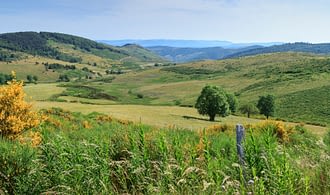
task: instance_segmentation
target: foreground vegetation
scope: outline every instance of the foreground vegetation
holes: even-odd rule
[[[31,111],[31,105],[25,103],[23,99],[22,82],[13,80],[6,86],[1,87],[1,102],[2,110],[0,120],[1,127],[0,136],[0,194],[116,194],[121,193],[142,194],[208,194],[212,193],[231,194],[237,193],[244,194],[320,194],[328,192],[330,187],[330,160],[330,131],[321,139],[311,134],[302,124],[294,126],[287,126],[280,122],[269,121],[256,125],[246,125],[246,138],[243,145],[245,152],[243,160],[237,156],[235,139],[234,126],[224,123],[195,131],[177,128],[173,126],[162,128],[153,127],[121,119],[115,119],[110,116],[94,112],[87,115],[66,111],[59,108],[42,109],[38,114]]]
[[[183,129],[169,128],[160,129],[140,124],[134,124],[125,120],[116,120],[106,115],[94,113],[86,115],[64,111],[60,109],[42,110],[43,115],[48,117],[43,124],[34,130],[40,132],[41,141],[32,143],[33,139],[27,139],[15,142],[2,138],[0,144],[0,192],[12,194],[38,194],[42,193],[89,194],[135,193],[153,194],[157,193],[192,194],[210,194],[214,193],[227,194],[239,193],[244,194],[251,192],[255,194],[323,194],[330,191],[330,163],[329,159],[330,137],[329,132],[322,141],[310,134],[303,126],[287,127],[280,123],[270,121],[259,125],[247,126],[246,138],[244,143],[245,157],[245,164],[240,166],[236,151],[234,127],[226,125],[213,126],[200,131],[188,131]]]

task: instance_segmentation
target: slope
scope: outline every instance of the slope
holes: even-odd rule
[[[75,82],[74,85],[61,85],[68,89],[57,96],[58,100],[71,102],[82,101],[89,104],[131,104],[154,105],[164,105],[193,106],[202,88],[207,84],[211,84],[220,86],[233,93],[238,97],[241,104],[250,102],[255,104],[259,96],[270,93],[275,95],[277,102],[277,109],[276,117],[292,121],[302,121],[324,125],[330,123],[329,114],[323,110],[329,110],[328,99],[328,95],[324,89],[329,89],[330,84],[330,58],[324,56],[320,56],[302,53],[292,53],[283,53],[267,54],[236,59],[196,62],[179,65],[172,65],[164,67],[159,67],[140,71],[136,71],[121,75],[117,75],[110,83],[98,82]],[[112,97],[111,101],[103,98],[102,95],[96,100],[93,91],[102,94],[106,94]],[[312,108],[319,109],[321,112],[314,112]],[[304,100],[308,101],[308,104],[301,104]],[[305,97],[300,94],[309,94]]]
[[[150,63],[163,62],[162,58],[142,47],[116,47],[98,43],[88,39],[71,35],[58,33],[40,32],[19,32],[15,33],[10,33],[0,34],[0,72],[8,74],[12,70],[18,72],[19,79],[24,79],[28,74],[36,75],[43,81],[56,81],[59,76],[65,74],[73,78],[94,77],[98,77],[106,74],[106,70],[112,69],[123,70],[140,69],[146,62]],[[49,66],[54,67],[60,67],[49,71]],[[67,70],[68,65],[74,67],[74,69]]]
[[[246,56],[250,56],[260,54],[270,53],[279,52],[290,52],[288,51],[295,52],[304,52],[318,54],[329,54],[330,52],[330,43],[312,44],[308,43],[304,43],[298,42],[300,43],[289,43],[280,45],[276,45],[268,47],[260,48],[255,48],[250,50],[238,52],[227,56],[224,58],[233,58]]]
[[[229,55],[240,52],[257,48],[262,48],[262,46],[259,46],[255,45],[257,46],[252,46],[240,48],[229,48],[217,47],[195,48],[185,48],[177,47],[159,46],[149,47],[147,48],[159,55],[171,61],[178,62],[188,62],[202,60],[215,60],[224,58]]]

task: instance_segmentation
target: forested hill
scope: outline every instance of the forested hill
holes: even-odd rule
[[[204,60],[208,59],[209,60],[213,60],[222,59],[229,55],[244,51],[253,49],[257,48],[261,48],[264,46],[260,46],[256,45],[252,46],[240,48],[229,48],[217,47],[195,48],[183,48],[177,47],[159,46],[149,47],[147,48],[166,59],[176,62],[187,62]]]
[[[34,55],[38,55],[56,59],[69,62],[78,62],[82,60],[79,56],[75,56],[69,55],[64,52],[59,50],[55,45],[59,43],[62,44],[72,45],[73,50],[81,50],[87,53],[91,53],[100,57],[105,58],[113,59],[117,60],[130,57],[134,57],[135,60],[146,61],[151,61],[155,60],[158,61],[163,60],[158,56],[143,48],[138,48],[146,54],[142,56],[132,55],[137,53],[131,52],[126,48],[116,47],[99,43],[88,39],[76,36],[58,33],[42,32],[18,32],[14,33],[8,33],[0,34],[0,48],[6,49],[12,51],[16,51],[23,52]]]
[[[279,45],[269,46],[271,47],[256,48],[231,54],[223,58],[233,58],[246,56],[250,56],[260,54],[270,53],[281,52],[302,52],[318,54],[330,54],[330,43],[313,44],[300,42],[298,43],[290,43]]]

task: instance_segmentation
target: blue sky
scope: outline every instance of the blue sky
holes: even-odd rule
[[[330,0],[325,0],[0,0],[0,19],[3,23],[0,27],[0,33],[22,31],[45,31],[67,33],[86,37],[94,40],[119,39],[179,39],[202,40],[226,40],[236,42],[268,42],[272,41],[291,42],[301,41],[306,42],[330,42]]]

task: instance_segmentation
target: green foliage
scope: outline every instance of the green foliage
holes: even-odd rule
[[[291,93],[281,96],[278,101],[276,113],[277,116],[283,118],[288,118],[294,121],[304,121],[311,124],[315,124],[325,126],[326,124],[330,124],[330,117],[329,119],[330,112],[329,107],[330,109],[330,100],[326,97],[330,97],[330,85],[327,86],[317,87],[313,89],[307,89],[296,92]]]
[[[229,110],[230,108],[231,113],[235,113],[237,111],[238,105],[238,100],[233,94],[227,93],[226,92],[227,99],[229,106]]]
[[[7,82],[12,80],[13,78],[11,74],[8,74],[0,73],[0,85],[7,84]]]
[[[38,76],[34,75],[33,74],[33,78],[32,78],[36,84],[37,80],[38,82]]]
[[[243,104],[239,109],[241,113],[246,114],[247,114],[247,117],[250,118],[250,115],[253,114],[257,114],[259,111],[257,107],[253,104],[251,103],[247,103],[249,104]]]
[[[70,77],[69,79],[68,75],[64,74],[60,74],[62,75],[59,75],[58,81],[61,82],[69,82],[70,81]]]
[[[222,89],[215,86],[206,85],[202,90],[201,93],[196,102],[195,106],[200,114],[204,115],[208,115],[210,117],[210,121],[214,121],[216,115],[220,115],[220,116],[224,117],[228,115],[230,111],[230,107],[227,98],[226,92]]]
[[[79,97],[83,98],[98,99],[117,100],[117,97],[107,94],[104,90],[94,87],[81,84],[67,84],[69,85],[64,85],[67,89],[66,91],[61,94],[61,95],[68,96]]]
[[[275,97],[272,95],[267,95],[265,96],[260,96],[257,105],[258,110],[259,108],[260,113],[265,115],[268,120],[269,116],[274,116],[275,106]]]
[[[45,63],[44,65],[46,70],[50,70],[48,69],[55,70],[60,69],[71,70],[75,70],[76,68],[76,66],[74,65],[64,65],[57,63]]]
[[[139,93],[137,94],[137,98],[141,99],[145,96],[143,94]]]
[[[27,75],[27,79],[29,83],[30,81],[30,84],[33,80],[33,76],[31,75]]]
[[[22,145],[16,142],[11,141],[0,137],[0,154],[1,152],[0,159],[0,193],[9,194],[18,194],[29,193],[28,189],[33,189],[33,183],[37,183],[39,181],[34,180],[30,177],[31,173],[37,169],[37,164],[32,161],[37,158],[36,150],[26,145]]]
[[[20,58],[20,55],[17,54],[9,51],[8,50],[4,50],[0,48],[0,61],[9,62],[16,60]]]
[[[35,75],[27,75],[27,77],[26,78],[29,83],[36,83],[38,81],[38,77]]]
[[[235,138],[229,129],[225,132],[205,130],[199,133],[192,131],[173,128],[159,129],[139,124],[133,124],[124,120],[117,120],[105,115],[94,113],[87,115],[65,111],[61,109],[52,109],[42,111],[49,117],[42,126],[42,144],[35,148],[0,139],[0,192],[11,194],[42,194],[46,193],[63,194],[251,194],[326,194],[329,189],[329,151],[312,136],[308,133],[294,132],[290,135],[290,142],[283,145],[273,133],[276,127],[268,126],[267,131],[253,126],[247,130],[244,144],[245,156],[245,163],[242,167],[237,156]]]
[[[176,66],[174,67],[170,67],[162,68],[162,70],[172,72],[179,74],[187,75],[191,76],[191,77],[196,79],[197,78],[209,77],[212,75],[214,75],[212,76],[222,74],[225,72],[221,70],[218,71],[205,69],[200,68],[196,68],[181,66]]]
[[[10,33],[0,34],[0,47],[5,48],[9,50],[16,51],[26,52],[33,55],[39,55],[48,57],[52,57],[56,59],[66,61],[73,62],[77,62],[81,61],[81,59],[77,57],[72,56],[62,53],[55,49],[49,46],[48,47],[47,39],[40,34],[41,33],[31,32],[20,32],[16,33]]]

